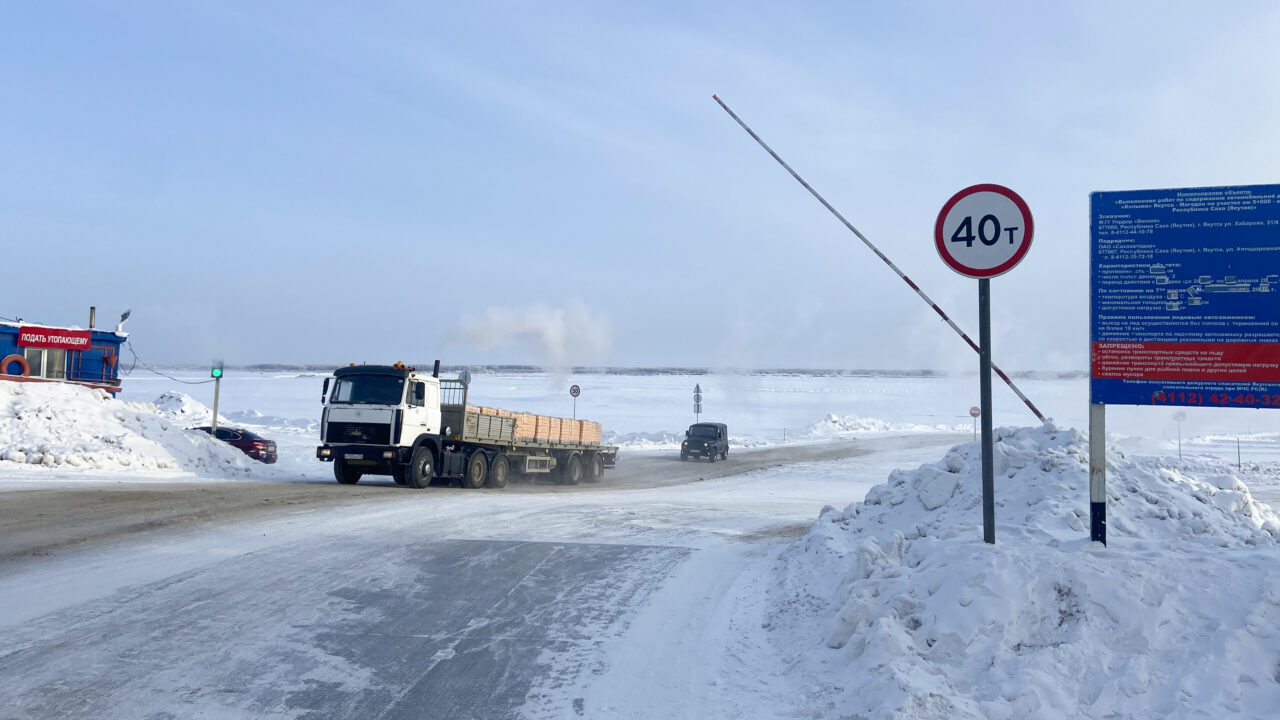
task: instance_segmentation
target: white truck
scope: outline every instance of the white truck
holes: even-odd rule
[[[316,450],[317,459],[333,463],[335,479],[341,484],[355,484],[363,475],[390,475],[396,483],[421,490],[435,479],[455,480],[467,487],[504,487],[513,473],[518,476],[545,474],[564,484],[600,481],[606,468],[616,465],[617,447],[602,445],[600,424],[468,405],[469,374],[464,370],[457,379],[441,378],[438,360],[430,373],[397,363],[393,365],[354,365],[336,370],[331,378],[325,378],[322,394],[321,444]]]

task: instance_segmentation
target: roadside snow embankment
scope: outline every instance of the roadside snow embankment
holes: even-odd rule
[[[1253,498],[1232,467],[1211,462],[1127,458],[1113,450],[1108,468],[1109,547],[1088,542],[1088,451],[1082,434],[1048,424],[1036,429],[997,429],[995,446],[997,545],[982,543],[981,456],[977,442],[955,446],[941,461],[898,472],[843,512],[826,507],[814,527],[779,556],[765,626],[798,672],[812,675],[813,699],[840,716],[875,718],[1275,717],[1280,691],[1280,516]]]
[[[785,437],[791,442],[804,443],[853,439],[858,435],[882,433],[921,433],[962,432],[968,430],[968,425],[951,426],[943,424],[927,425],[904,422],[895,422],[852,415],[840,416],[829,413],[825,418]],[[605,432],[604,444],[616,445],[625,450],[649,451],[679,449],[685,437],[683,432],[643,432],[622,434]],[[755,438],[730,435],[730,448],[748,448],[780,445],[781,438]]]
[[[191,473],[222,478],[246,477],[261,465],[229,445],[216,441],[204,432],[186,430],[190,426],[208,423],[210,414],[187,396],[162,396],[163,413],[155,404],[121,401],[102,391],[69,384],[0,382],[0,462],[0,469],[15,470],[20,466],[38,474],[43,469],[68,470],[153,471],[157,474]]]
[[[870,433],[911,432],[961,432],[970,429],[967,425],[948,426],[944,424],[928,425],[900,422],[892,422],[874,418],[866,418],[855,415],[838,416],[834,414],[828,414],[823,420],[815,423],[802,432],[800,437],[811,439],[835,439],[849,437],[855,434]]]
[[[658,432],[643,432],[622,434],[610,432],[606,432],[603,439],[603,445],[615,445],[625,451],[643,451],[678,450],[685,438],[684,434],[665,431]],[[763,447],[773,444],[767,441],[741,437],[736,437],[731,435],[729,439],[730,448],[742,448]]]

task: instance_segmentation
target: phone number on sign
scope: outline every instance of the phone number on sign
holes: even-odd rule
[[[1230,406],[1243,406],[1280,407],[1280,395],[1266,394],[1244,393],[1231,394],[1227,393],[1212,393],[1208,394],[1196,392],[1159,392],[1152,395],[1152,404],[1203,405]]]

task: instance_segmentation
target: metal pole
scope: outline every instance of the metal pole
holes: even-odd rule
[[[221,378],[215,378],[215,393],[212,411],[213,416],[211,424],[211,435],[215,437],[218,425],[218,410]]]
[[[1105,405],[1091,403],[1089,407],[1090,484],[1091,540],[1106,545],[1106,466],[1105,443]]]
[[[990,297],[990,280],[982,277],[979,282],[980,393],[981,399],[982,451],[982,474],[984,541],[989,544],[995,544],[994,491],[994,475],[991,368]]]
[[[976,352],[981,353],[981,349],[964,331],[960,329],[942,309],[935,303],[885,255],[796,172],[717,96],[713,94],[713,99],[766,151],[811,194],[905,282]],[[1044,416],[1032,402],[1019,390],[1006,373],[992,363],[991,367],[1002,380],[1026,405],[1041,422],[1045,420]]]

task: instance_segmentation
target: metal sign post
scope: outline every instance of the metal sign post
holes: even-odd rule
[[[979,298],[980,389],[980,395],[982,443],[982,459],[981,464],[982,476],[984,541],[989,544],[995,544],[994,491],[994,445],[992,417],[991,364],[990,304],[989,278],[982,278],[978,280]]]
[[[1180,410],[1174,413],[1173,418],[1177,426],[1178,454],[1180,460],[1182,460],[1181,426],[1182,421],[1186,420],[1186,413]]]
[[[700,415],[702,411],[702,392],[699,384],[696,384],[694,391],[694,400],[695,422],[700,422]]]
[[[215,384],[215,391],[212,411],[211,432],[211,436],[217,438],[218,418],[218,411],[220,391],[220,383],[223,376],[223,361],[216,361],[211,368],[211,376],[214,380]]]
[[[576,419],[576,400],[579,395],[581,391],[579,385],[573,384],[570,389],[570,394],[573,399],[573,419],[577,420]]]
[[[1024,200],[1013,191],[1000,185],[978,184],[960,191],[944,204],[935,224],[935,247],[944,263],[962,275],[978,279],[979,301],[980,412],[982,432],[982,472],[984,541],[992,545],[995,541],[994,498],[994,442],[992,420],[990,301],[990,278],[1007,272],[1023,259],[1030,247],[1033,234],[1032,216]]]

